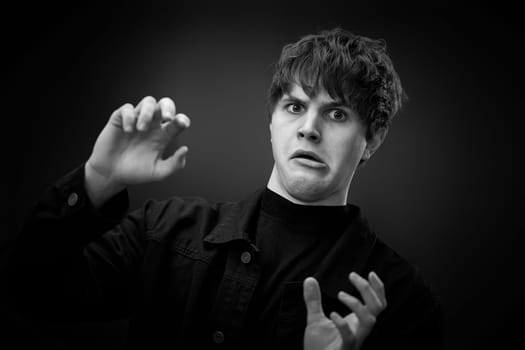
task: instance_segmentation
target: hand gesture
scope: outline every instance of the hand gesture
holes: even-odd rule
[[[188,149],[185,145],[174,150],[177,140],[177,135],[190,126],[190,119],[185,114],[177,114],[174,102],[168,98],[163,98],[157,102],[153,97],[147,96],[135,107],[130,104],[126,104],[114,111],[109,120],[96,141],[93,151],[86,165],[86,186],[91,199],[97,204],[128,185],[145,183],[161,180],[172,174],[185,166],[186,156]]]
[[[376,318],[387,306],[383,284],[374,272],[370,272],[368,281],[355,273],[350,274],[349,279],[359,291],[365,302],[365,306],[356,298],[342,291],[338,295],[339,300],[353,311],[343,318],[337,312],[332,312],[329,319],[324,314],[321,301],[321,294],[318,282],[312,277],[306,278],[303,285],[304,291],[304,298],[307,309],[307,325],[304,337],[304,350],[355,350],[359,349],[375,324]]]

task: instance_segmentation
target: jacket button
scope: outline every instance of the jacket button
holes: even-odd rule
[[[78,195],[74,192],[69,195],[67,202],[69,206],[73,206],[77,203],[78,199]]]
[[[248,252],[246,251],[241,254],[241,261],[245,264],[251,263],[250,262],[252,258],[251,254]]]
[[[219,344],[224,342],[224,334],[220,331],[215,331],[213,334],[213,339],[214,343]]]

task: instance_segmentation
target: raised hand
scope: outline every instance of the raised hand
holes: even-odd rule
[[[92,154],[86,164],[86,187],[88,194],[94,205],[98,206],[114,194],[129,185],[158,181],[163,179],[185,166],[188,148],[184,146],[175,149],[178,134],[190,126],[190,119],[185,114],[176,114],[176,108],[174,102],[168,98],[163,98],[157,102],[153,97],[147,96],[135,107],[130,104],[126,104],[115,110],[96,141]]]
[[[312,277],[306,278],[303,285],[304,297],[307,309],[307,324],[304,337],[304,350],[355,350],[359,349],[375,324],[377,316],[385,309],[387,304],[383,284],[375,273],[371,272],[367,280],[355,273],[350,274],[349,279],[359,291],[365,303],[364,305],[356,298],[342,291],[338,295],[339,300],[347,306],[352,312],[344,317],[335,312],[331,313],[328,319],[322,310],[321,294],[318,282]]]

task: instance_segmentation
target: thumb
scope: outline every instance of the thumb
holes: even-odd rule
[[[188,150],[188,146],[182,146],[175,151],[171,156],[165,159],[158,159],[156,166],[156,172],[158,176],[162,179],[167,177],[171,175],[175,172],[185,167],[186,161],[186,157]]]
[[[304,300],[306,305],[307,311],[307,325],[317,322],[324,318],[325,318],[322,307],[320,287],[316,279],[312,277],[309,277],[304,280],[303,286],[303,290]]]

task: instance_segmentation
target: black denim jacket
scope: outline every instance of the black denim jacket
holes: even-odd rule
[[[84,168],[82,165],[58,181],[36,206],[32,216],[18,236],[9,264],[10,277],[9,287],[21,315],[62,321],[130,318],[128,349],[249,348],[301,349],[306,320],[301,281],[288,281],[284,287],[277,322],[260,333],[271,334],[270,339],[246,339],[243,322],[260,275],[256,246],[249,241],[260,206],[261,189],[242,202],[211,204],[199,198],[173,198],[163,201],[149,201],[140,209],[127,214],[128,198],[124,190],[98,211],[93,208],[84,190]],[[319,264],[315,276],[320,283],[325,314],[335,310],[345,315],[350,311],[337,300],[337,293],[342,289],[360,298],[359,294],[347,279],[352,270],[364,276],[374,270],[385,284],[388,306],[378,318],[376,325],[364,344],[363,349],[441,349],[442,340],[441,311],[439,303],[416,269],[409,264],[376,237],[361,214],[359,208],[354,207],[355,215],[337,243]]]

